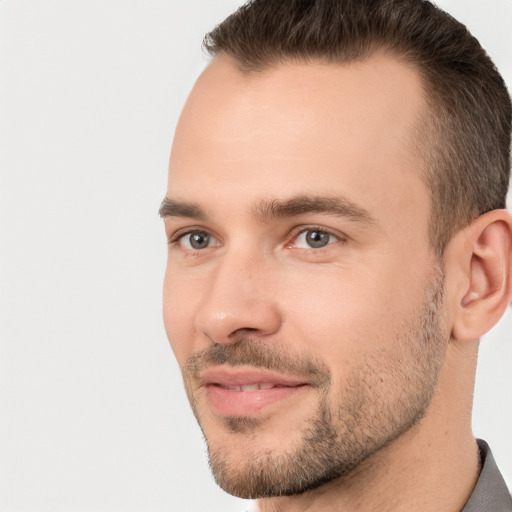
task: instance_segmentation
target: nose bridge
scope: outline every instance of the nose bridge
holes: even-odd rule
[[[237,249],[227,250],[225,254],[219,256],[214,267],[196,317],[196,328],[213,341],[220,343],[228,343],[236,341],[245,332],[251,332],[251,336],[263,336],[271,334],[278,330],[280,325],[280,316],[273,292],[274,281],[271,276],[274,274],[272,262],[262,253],[246,247]]]

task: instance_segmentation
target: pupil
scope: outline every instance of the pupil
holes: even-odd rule
[[[306,239],[308,244],[313,248],[317,248],[326,246],[328,244],[330,235],[326,233],[318,231],[309,231],[306,235]]]
[[[195,249],[201,249],[207,247],[209,242],[209,235],[205,233],[195,233],[197,234],[192,234],[190,238],[190,242],[191,246]]]

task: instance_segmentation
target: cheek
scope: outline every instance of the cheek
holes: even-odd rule
[[[194,336],[193,323],[195,305],[194,301],[197,300],[197,295],[192,293],[182,280],[177,278],[167,269],[164,280],[163,295],[163,317],[165,329],[168,338],[172,349],[178,362],[181,366],[192,353]]]
[[[341,268],[323,276],[319,275],[308,284],[304,283],[298,286],[289,283],[285,307],[289,328],[295,331],[289,337],[294,340],[302,340],[306,345],[304,349],[316,352],[328,366],[332,366],[334,373],[353,365],[354,358],[360,358],[362,353],[375,351],[393,345],[404,319],[412,315],[415,309],[415,298],[408,287],[391,274],[385,275],[381,272],[359,271]]]

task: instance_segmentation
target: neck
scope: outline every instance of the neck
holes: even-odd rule
[[[471,431],[471,397],[472,377],[476,363],[476,341],[474,350],[469,351],[464,347],[458,347],[455,343],[450,346],[434,397],[424,417],[406,433],[366,460],[350,475],[330,482],[317,489],[295,496],[262,499],[258,502],[259,512],[366,512],[371,509],[383,512],[425,512],[435,510],[439,512],[457,512],[463,509],[477,481],[479,470],[478,448]]]

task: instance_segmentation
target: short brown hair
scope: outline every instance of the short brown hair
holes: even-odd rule
[[[431,242],[440,255],[454,233],[479,215],[494,209],[504,208],[510,176],[511,101],[504,82],[491,60],[478,42],[461,23],[426,0],[253,0],[241,7],[206,36],[202,46],[213,56],[224,54],[234,58],[243,73],[255,72],[283,62],[317,60],[336,63],[347,63],[363,59],[379,49],[386,49],[412,66],[420,75],[426,95],[428,111],[415,136],[416,145],[427,166],[423,173],[431,193],[432,207],[430,226]]]

